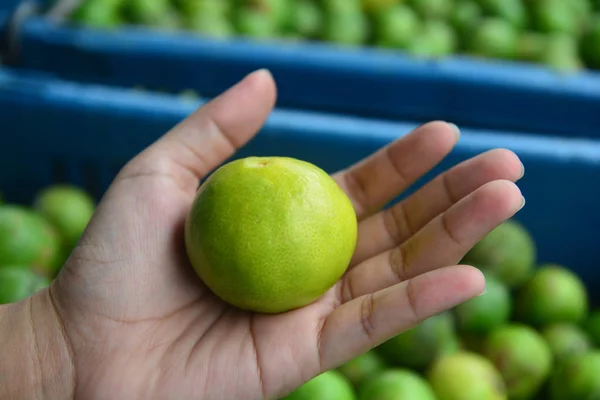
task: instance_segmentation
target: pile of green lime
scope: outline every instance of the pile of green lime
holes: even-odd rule
[[[571,71],[583,68],[600,69],[600,7],[597,0],[83,0],[71,16],[71,22],[95,28],[110,29],[126,24],[144,26],[168,31],[185,30],[216,38],[243,36],[258,39],[325,41],[346,46],[372,46],[395,49],[420,57],[439,57],[457,53],[487,58],[517,60],[544,64],[563,71]]]
[[[95,209],[94,201],[90,195],[77,187],[61,184],[45,188],[36,195],[31,205],[16,204],[0,202],[0,304],[14,303],[26,298],[42,288],[48,286],[53,278],[57,275],[66,259],[84,231]]]
[[[326,372],[302,386],[285,399],[296,400],[567,400],[600,398],[600,309],[592,310],[586,288],[579,276],[565,266],[537,262],[535,243],[531,235],[521,223],[511,220],[496,228],[474,247],[463,259],[463,263],[477,266],[485,273],[487,282],[485,293],[446,312],[431,317],[412,329],[401,334],[334,370]]]

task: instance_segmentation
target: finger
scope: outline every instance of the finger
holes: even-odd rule
[[[371,156],[346,170],[335,173],[334,178],[351,199],[359,219],[367,216],[387,203],[407,188],[441,161],[452,149],[458,141],[459,131],[455,126],[444,122],[432,122],[421,126],[412,132],[389,145],[381,149]]]
[[[483,186],[453,206],[449,210],[435,218],[415,235],[398,247],[380,254],[358,265],[347,273],[342,280],[341,299],[345,302],[369,293],[377,291],[427,272],[449,265],[457,264],[471,248],[494,228],[514,215],[523,205],[524,201],[520,191],[514,183],[505,180],[491,182]]]
[[[494,149],[459,164],[448,171],[440,175],[405,200],[361,222],[359,228],[359,239],[352,263],[354,265],[402,243],[413,235],[435,217],[448,209],[454,204],[486,183],[496,180],[508,180],[514,182],[520,179],[524,173],[524,168],[517,155],[506,149]]]
[[[335,368],[391,338],[415,326],[423,320],[453,307],[484,292],[485,282],[482,273],[475,268],[467,266],[456,266],[436,270],[374,293],[362,296],[340,306],[326,320],[322,328],[320,346],[321,368],[325,370]]]
[[[259,70],[249,75],[230,89],[200,108],[166,134],[137,157],[124,169],[120,177],[127,177],[139,175],[163,175],[175,180],[182,189],[194,194],[200,181],[203,177],[233,154],[236,150],[250,140],[261,128],[275,104],[276,90],[273,78],[267,70]]]

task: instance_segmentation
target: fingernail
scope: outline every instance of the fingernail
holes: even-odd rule
[[[523,178],[523,177],[525,173],[525,168],[523,163],[521,161],[521,168],[522,166],[521,174],[519,178],[519,179]]]
[[[447,122],[447,124],[451,127],[455,134],[458,139],[460,136],[460,130],[457,125],[453,123]]]
[[[522,199],[522,203],[520,207],[517,211],[519,211],[525,206],[526,202],[525,198],[523,196]]]
[[[485,290],[476,297],[480,297],[486,294],[487,293],[487,289],[483,289]]]

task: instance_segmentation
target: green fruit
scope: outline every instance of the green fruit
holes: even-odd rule
[[[0,304],[4,304],[15,303],[27,298],[42,289],[50,285],[50,280],[35,273],[25,266],[5,266],[0,269]]]
[[[328,13],[325,18],[323,33],[323,40],[335,43],[340,45],[351,46],[360,45],[365,43],[369,34],[369,27],[368,22],[363,13],[359,11],[353,12]]]
[[[522,0],[478,0],[478,1],[484,11],[490,15],[500,18],[508,22],[514,26],[520,28],[524,27],[527,23],[527,10],[524,5]]]
[[[575,35],[580,32],[582,25],[576,10],[570,3],[572,0],[568,1],[560,0],[536,0],[533,4],[531,15],[533,26],[538,30],[542,32],[549,32],[562,33],[571,35]]]
[[[548,38],[546,34],[532,31],[526,31],[520,35],[517,47],[517,58],[521,60],[538,63],[541,62],[547,52],[548,42]]]
[[[413,371],[404,369],[389,369],[376,376],[373,377],[363,383],[359,388],[358,397],[359,400],[437,400],[434,392],[429,383],[422,377]]]
[[[392,338],[380,345],[376,349],[381,356],[390,364],[395,366],[419,369],[423,369],[427,367],[436,359],[448,350],[449,344],[453,343],[456,339],[453,317],[450,313],[443,313],[427,319],[415,327]]]
[[[471,54],[485,57],[507,59],[513,58],[517,53],[519,35],[515,27],[505,20],[495,17],[489,17],[482,20],[478,26],[476,26],[471,39],[468,45],[468,50]],[[513,258],[524,262],[526,257],[532,255],[531,250],[527,249],[523,254],[511,250],[510,253],[505,253],[503,257],[496,253],[490,257],[506,258],[505,263],[499,264],[498,267],[501,279],[508,278],[506,279],[520,281],[524,278],[521,275],[529,270],[519,271],[517,275],[511,273],[516,266],[512,264]],[[506,231],[510,230],[509,236],[518,228],[503,228],[502,224],[499,228],[501,233],[494,233],[494,231],[488,235],[497,240],[503,245],[507,245],[524,247],[530,244],[526,242],[516,244],[517,238],[514,241],[509,238],[502,238],[499,236],[504,236]],[[492,251],[489,248],[494,246],[485,244],[486,251]],[[517,262],[523,269],[528,267]],[[494,260],[496,265],[498,265],[498,260]],[[485,265],[494,265],[487,262]],[[476,254],[481,250],[475,250]]]
[[[368,351],[350,361],[338,368],[338,369],[356,388],[367,379],[380,373],[386,369],[386,364],[376,352],[372,351]]]
[[[120,5],[119,1],[96,0],[88,0],[81,3],[73,13],[70,19],[75,22],[90,27],[104,29],[111,29],[117,27],[123,23],[121,18],[119,9]]]
[[[235,26],[240,34],[254,38],[265,39],[275,38],[279,32],[277,22],[269,13],[253,8],[247,7],[238,10],[236,14]]]
[[[322,8],[324,12],[328,15],[336,14],[353,13],[362,13],[362,0],[319,0]]]
[[[290,394],[281,400],[355,400],[356,396],[350,382],[339,372],[335,370],[330,370],[312,379]]]
[[[428,376],[430,383],[433,388],[438,400],[507,400],[505,385],[499,373],[491,362],[478,354],[469,352],[461,352],[439,359],[428,372]]]
[[[374,34],[377,45],[382,47],[397,48],[404,48],[418,33],[420,26],[419,19],[415,12],[410,7],[401,4],[382,11],[373,15],[374,25]]]
[[[458,327],[461,332],[479,335],[483,335],[488,333],[506,323],[510,317],[512,309],[512,299],[509,290],[505,285],[495,278],[487,276],[486,279],[486,293],[478,297],[472,299],[455,307],[455,313]]]
[[[217,17],[200,13],[198,14],[194,14],[189,16],[185,23],[187,29],[193,32],[215,38],[227,38],[236,34],[235,29],[232,23],[226,17]]]
[[[450,17],[450,20],[455,30],[463,41],[469,39],[475,28],[483,17],[483,13],[481,7],[474,0],[464,0],[458,2],[454,8]]]
[[[591,68],[600,69],[600,14],[596,14],[592,20],[591,18],[590,24],[581,41],[581,55],[585,63]]]
[[[0,267],[14,265],[23,265],[32,267],[35,271],[49,277],[54,276],[59,266],[56,263],[60,248],[60,239],[54,228],[41,216],[29,209],[14,205],[1,205],[0,210]]]
[[[362,0],[362,8],[368,13],[378,13],[385,10],[395,6],[404,0]]]
[[[593,347],[590,339],[584,331],[576,325],[563,323],[557,323],[546,327],[541,332],[544,338],[552,351],[553,357],[556,363],[561,363],[567,359],[580,354],[590,351]]]
[[[292,13],[290,25],[291,25],[291,30],[303,37],[312,39],[320,36],[323,28],[323,14],[320,7],[315,0],[297,0],[294,4],[295,13]]]
[[[95,210],[95,204],[93,198],[86,192],[76,187],[68,185],[55,185],[41,191],[36,197],[34,201],[34,208],[43,216],[55,227],[61,238],[65,247],[70,248],[74,247],[79,240],[90,220]]]
[[[175,0],[174,2],[176,7],[186,16],[193,15],[204,15],[217,18],[226,18],[230,16],[233,9],[232,2],[229,0]]]
[[[581,354],[569,359],[559,366],[550,379],[549,388],[550,400],[595,400],[600,398],[600,351],[595,351]]]
[[[192,266],[203,281],[221,299],[242,309],[267,313],[279,313],[307,305],[315,301],[334,285],[346,271],[354,251],[357,239],[357,219],[351,201],[332,178],[321,169],[307,162],[285,157],[249,157],[229,162],[218,169],[200,186],[185,225],[185,244]]]
[[[600,311],[594,311],[587,320],[585,324],[586,330],[590,338],[595,345],[595,346],[600,347]]]
[[[124,2],[124,14],[129,22],[148,26],[165,27],[176,27],[177,25],[174,19],[176,14],[168,0],[128,0]]]
[[[456,50],[458,42],[455,32],[447,22],[440,20],[427,20],[422,23],[421,28],[416,36],[407,44],[406,49],[409,53],[417,57],[430,58],[436,58],[446,56],[451,54]]]
[[[516,299],[516,315],[522,321],[537,326],[542,326],[560,322],[579,323],[586,318],[588,311],[588,301],[586,289],[580,278],[569,269],[553,264],[541,265],[530,281],[523,286]]]
[[[552,366],[552,354],[550,348],[542,336],[531,327],[519,324],[510,324],[502,327],[491,333],[485,344],[484,355],[488,357],[500,372],[507,386],[507,392],[510,399],[521,400],[529,399],[536,394],[550,373]]]
[[[478,266],[485,272],[496,277],[510,287],[518,286],[530,278],[534,270],[536,255],[535,243],[527,230],[518,222],[511,220],[500,225],[492,231],[482,240],[464,257],[463,262],[472,265]],[[509,55],[514,47],[510,38],[503,46],[504,50],[498,48],[494,50],[499,54]],[[479,40],[483,39],[485,35],[480,35]],[[481,41],[480,45],[485,44]]]
[[[569,72],[581,70],[584,66],[582,61],[579,56],[579,45],[577,39],[571,35],[561,34],[553,34],[548,37],[546,48],[540,60],[543,63],[560,72]]]
[[[454,4],[454,0],[408,0],[408,4],[413,7],[418,14],[424,18],[432,18],[436,19],[439,18],[443,19],[449,17],[452,11]]]

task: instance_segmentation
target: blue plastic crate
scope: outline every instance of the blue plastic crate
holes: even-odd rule
[[[85,86],[0,70],[0,190],[4,191],[8,200],[27,202],[41,186],[60,181],[67,181],[83,186],[99,197],[120,167],[146,146],[194,110],[200,104],[162,95],[141,94],[127,90]],[[478,153],[497,147],[510,148],[520,156],[526,166],[526,176],[519,183],[528,204],[517,217],[531,230],[538,244],[540,261],[563,263],[575,269],[593,287],[600,285],[600,271],[597,250],[596,230],[600,222],[600,191],[597,184],[600,173],[600,143],[591,140],[551,138],[539,135],[503,134],[465,129],[455,151],[436,169],[436,173]],[[263,130],[237,157],[252,155],[286,155],[310,161],[331,172],[346,167],[414,128],[413,124],[387,122],[297,111],[275,110]],[[600,292],[595,291],[594,296],[600,301]]]
[[[33,17],[23,22],[19,38],[21,45],[20,66],[49,71],[71,79],[129,86],[139,85],[176,90],[191,88],[209,96],[215,95],[251,71],[265,66],[272,71],[279,84],[279,106],[397,120],[422,121],[432,119],[445,119],[464,126],[583,137],[600,137],[600,74],[588,72],[570,76],[560,75],[541,66],[453,57],[438,61],[417,60],[396,52],[374,49],[344,49],[323,43],[259,42],[244,39],[226,40],[210,39],[184,34],[165,34],[138,28],[125,28],[116,32],[105,32],[57,25],[40,17]]]

